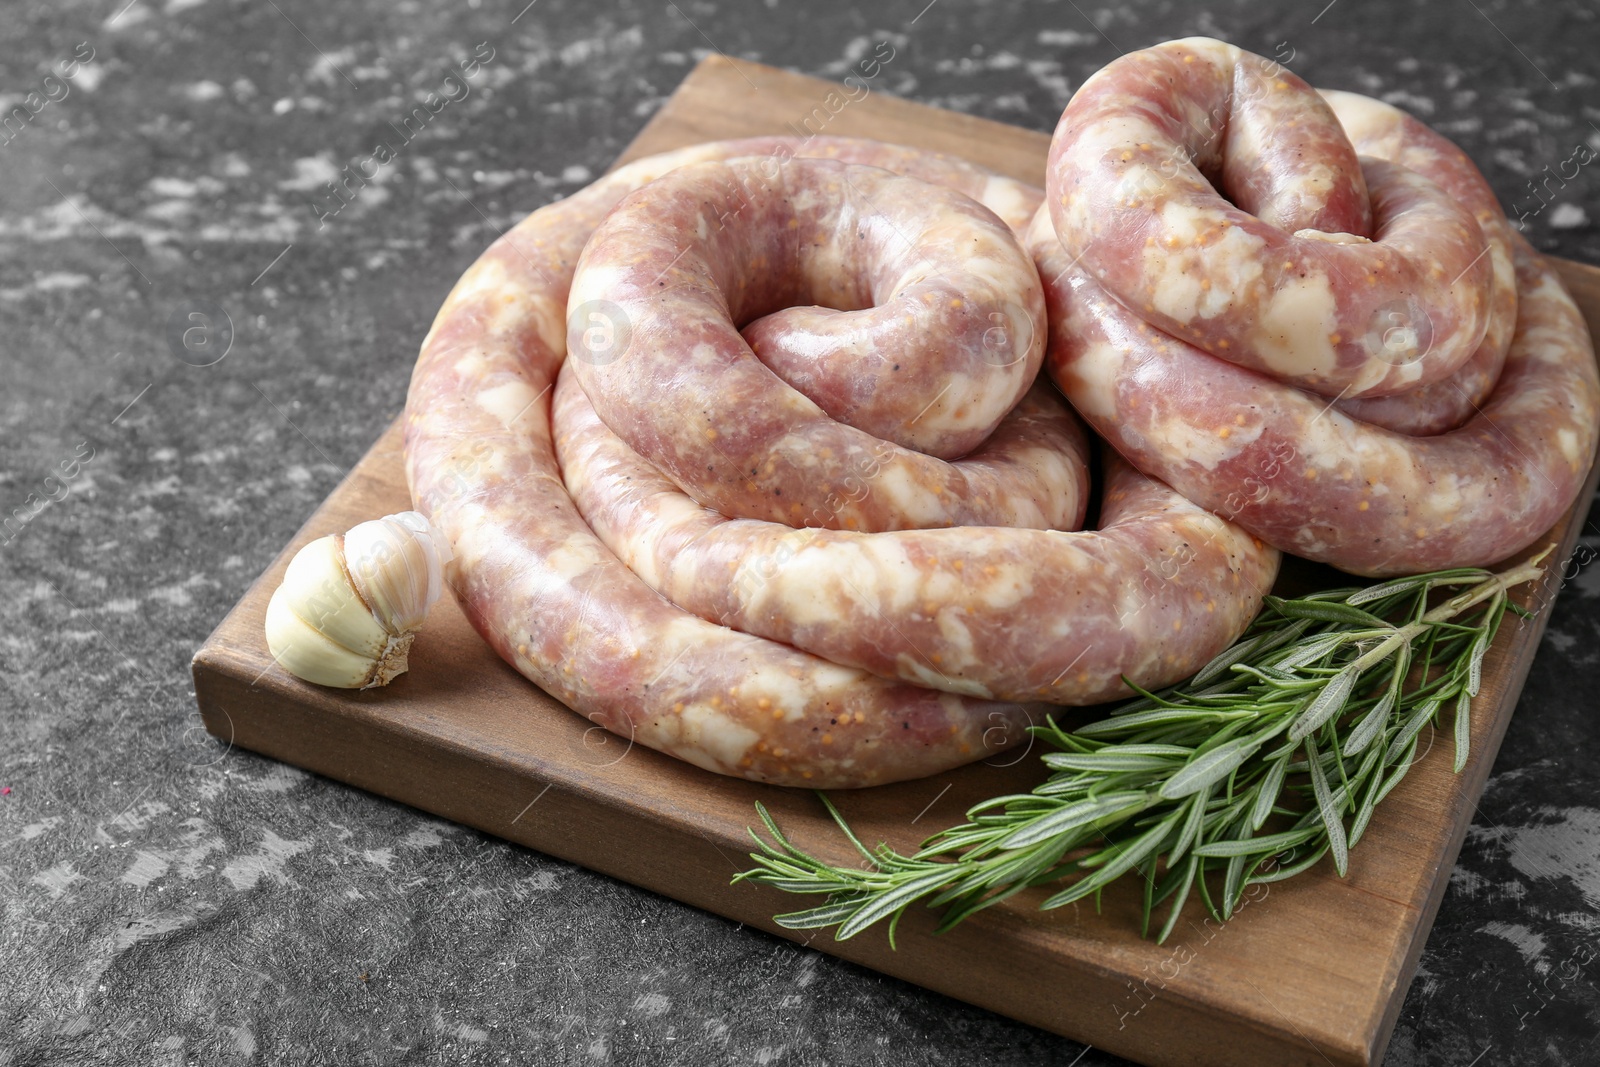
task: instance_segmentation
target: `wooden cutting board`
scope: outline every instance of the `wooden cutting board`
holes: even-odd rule
[[[1473,710],[1472,759],[1464,774],[1452,775],[1449,740],[1431,748],[1381,809],[1342,880],[1328,863],[1251,901],[1224,927],[1209,919],[1194,899],[1170,942],[1160,947],[1137,936],[1137,886],[1108,891],[1100,915],[1087,903],[1041,914],[1042,890],[982,913],[947,935],[933,935],[933,912],[908,913],[892,952],[880,928],[841,944],[828,931],[793,933],[776,928],[770,917],[817,901],[728,880],[746,866],[755,801],[763,801],[798,845],[834,861],[853,858],[813,795],[719,777],[606,734],[525,681],[488,650],[449,598],[437,606],[411,657],[411,672],[383,691],[349,692],[310,687],[274,667],[263,637],[264,609],[292,554],[313,538],[410,506],[396,422],[340,484],[198,651],[192,668],[205,727],[218,737],[1033,1024],[1152,1065],[1364,1065],[1378,1063],[1540,637],[1563,570],[1558,561],[1521,600],[1544,608],[1532,622],[1509,617],[1486,662],[1482,693]],[[1047,136],[874,94],[852,103],[831,83],[715,56],[700,64],[631,145],[623,160],[704,140],[773,133],[820,133],[874,137],[958,154],[1042,185]],[[834,796],[862,838],[908,849],[988,795],[1026,790],[1045,773],[1031,756],[1008,753],[990,762],[919,781]],[[1562,262],[1562,272],[1600,334],[1600,269]],[[1595,487],[1593,470],[1579,504],[1536,548],[1557,544],[1554,561],[1568,560]],[[1287,568],[1285,580],[1301,586],[1340,579],[1311,567]]]

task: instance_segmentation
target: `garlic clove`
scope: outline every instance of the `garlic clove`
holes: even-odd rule
[[[276,662],[298,677],[316,684],[342,688],[365,688],[384,685],[405,670],[413,638],[444,586],[443,566],[453,557],[448,541],[418,513],[406,512],[359,524],[346,534],[322,537],[302,548],[289,563],[283,582],[270,599],[265,622],[268,646]]]
[[[299,678],[320,685],[341,688],[365,688],[373,684],[380,673],[379,664],[388,657],[387,640],[376,656],[353,651],[332,640],[298,615],[292,606],[292,595],[281,586],[269,600],[266,622],[269,649],[278,664]]]
[[[295,614],[322,634],[352,652],[375,658],[381,651],[389,634],[362,597],[345,565],[341,538],[335,535],[318,539],[305,547],[291,561],[282,587],[292,594],[291,605]]]
[[[448,544],[415,511],[361,523],[344,536],[344,561],[357,590],[388,634],[397,635],[419,628],[443,587],[442,565],[453,557]],[[425,523],[421,530],[406,521],[406,515]]]

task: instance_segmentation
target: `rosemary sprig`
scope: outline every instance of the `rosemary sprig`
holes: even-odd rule
[[[823,905],[774,917],[791,929],[835,927],[841,941],[887,918],[891,947],[898,921],[913,902],[944,909],[940,930],[1029,887],[1073,879],[1039,905],[1048,910],[1094,895],[1130,871],[1144,879],[1143,933],[1160,905],[1169,905],[1157,941],[1165,941],[1193,890],[1219,922],[1231,917],[1249,886],[1294,877],[1330,854],[1341,877],[1376,808],[1413,765],[1421,733],[1449,708],[1454,716],[1455,771],[1468,760],[1471,700],[1478,693],[1484,656],[1510,604],[1506,590],[1538,577],[1543,555],[1497,575],[1481,569],[1448,570],[1292,599],[1272,598],[1241,639],[1185,683],[1131,700],[1102,720],[1068,731],[1051,720],[1032,731],[1056,750],[1041,757],[1052,774],[1030,793],[994,797],[969,809],[966,823],[942,830],[911,855],[860,842],[826,795],[819,798],[865,862],[857,867],[827,864],[786,839],[763,804],[755,805],[772,842],[756,834],[755,867],[735,876],[795,893],[828,895]],[[1430,609],[1435,590],[1460,590]],[[1217,897],[1207,879],[1221,876]]]

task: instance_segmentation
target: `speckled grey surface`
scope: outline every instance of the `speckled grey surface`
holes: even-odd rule
[[[1376,94],[1415,112],[1467,147],[1540,248],[1600,263],[1600,178],[1591,166],[1539,202],[1526,183],[1583,144],[1600,150],[1596,7],[1496,0],[1190,4],[919,0],[878,5],[525,1],[108,0],[4,5],[0,98],[38,112],[0,132],[0,514],[13,517],[0,545],[0,789],[0,1064],[437,1063],[1113,1064],[1112,1057],[734,925],[633,888],[210,741],[199,731],[188,680],[189,655],[259,570],[398,411],[420,335],[451,282],[500,228],[597,174],[709,48],[837,77],[880,38],[897,50],[874,89],[1045,130],[1083,77],[1122,50],[1189,33],[1212,33],[1282,60],[1315,83]],[[1600,724],[1600,569],[1581,566],[1600,549],[1600,525],[1590,525],[1440,913],[1387,1058],[1392,1066],[1600,1064]],[[482,41],[494,56],[348,207],[330,217],[321,184],[372,146]]]

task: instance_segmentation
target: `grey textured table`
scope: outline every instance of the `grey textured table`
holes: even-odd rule
[[[1466,147],[1541,249],[1600,263],[1600,166],[1573,167],[1577,145],[1600,151],[1596,7],[1479,0],[1402,5],[1375,2],[1042,4],[911,0],[880,5],[761,3],[594,4],[485,0],[453,4],[263,0],[108,0],[3,6],[0,242],[0,708],[0,1064],[437,1063],[1111,1064],[1114,1058],[210,740],[200,731],[188,682],[189,655],[231,603],[402,406],[412,356],[447,287],[500,229],[600,172],[700,56],[712,49],[837,78],[882,39],[896,50],[875,89],[1044,130],[1085,76],[1123,50],[1190,33],[1217,35],[1281,60],[1316,84],[1368,92],[1412,110]],[[1589,526],[1407,1000],[1387,1061],[1394,1066],[1600,1063],[1600,723],[1600,567],[1600,525]],[[323,184],[372,146],[482,42],[493,57],[339,212]]]

